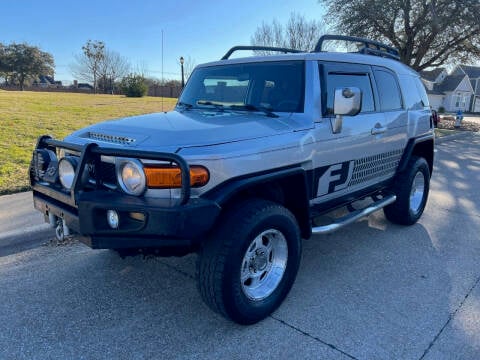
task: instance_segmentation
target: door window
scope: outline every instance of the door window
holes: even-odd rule
[[[334,95],[336,88],[355,87],[359,88],[362,92],[362,104],[361,113],[375,111],[374,98],[369,74],[367,73],[358,74],[346,73],[328,73],[327,78],[327,115],[333,115]]]

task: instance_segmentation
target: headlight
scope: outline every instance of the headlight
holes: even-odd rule
[[[59,179],[63,187],[69,190],[71,189],[75,175],[75,170],[77,166],[77,160],[72,157],[65,157],[60,160],[58,167],[59,175]]]
[[[146,187],[146,181],[145,176],[142,165],[139,161],[135,160],[119,159],[117,163],[117,176],[118,182],[123,191],[131,195],[135,195],[139,196],[145,191]]]

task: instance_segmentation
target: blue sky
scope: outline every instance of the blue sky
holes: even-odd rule
[[[180,79],[180,69],[178,61],[180,56],[191,57],[197,64],[218,59],[232,46],[250,44],[250,38],[262,21],[269,23],[275,18],[282,23],[286,23],[292,11],[311,19],[322,20],[323,10],[317,0],[244,0],[202,1],[144,0],[132,1],[108,0],[83,0],[79,1],[59,0],[11,0],[2,6],[4,11],[1,17],[0,42],[7,44],[14,42],[26,42],[52,54],[55,60],[57,80],[73,80],[70,69],[75,54],[81,53],[81,47],[88,39],[104,41],[109,49],[119,52],[135,66],[139,65],[148,70],[148,75],[159,78],[162,76],[162,28],[164,33],[163,60],[164,79]]]

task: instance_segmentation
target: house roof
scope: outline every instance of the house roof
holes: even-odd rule
[[[437,68],[429,71],[425,70],[424,70],[420,72],[421,77],[429,81],[434,82],[437,78],[445,69],[443,68]]]
[[[465,75],[449,75],[445,77],[445,79],[441,82],[443,83],[434,86],[434,90],[442,92],[445,92],[454,91],[459,85],[465,77]]]
[[[480,66],[462,65],[460,65],[461,68],[467,76],[471,79],[480,78]]]
[[[446,95],[443,92],[435,88],[432,90],[426,89],[427,94],[430,95]]]

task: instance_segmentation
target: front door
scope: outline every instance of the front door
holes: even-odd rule
[[[384,105],[379,98],[377,84],[374,69],[368,65],[356,64],[345,64],[322,62],[320,66],[320,71],[322,94],[323,121],[316,124],[316,133],[317,145],[313,161],[314,165],[313,193],[314,197],[313,203],[321,203],[334,199],[340,199],[345,195],[368,188],[392,177],[398,165],[405,145],[404,140],[399,135],[401,131],[397,127],[401,122],[404,126],[404,121],[397,117],[406,116],[406,112],[402,108],[401,96],[398,100],[400,105],[399,113],[389,114],[383,110]],[[334,135],[332,131],[335,118],[333,114],[333,96],[335,88],[356,87],[362,91],[362,105],[361,112],[355,116],[344,116],[342,130]]]

